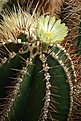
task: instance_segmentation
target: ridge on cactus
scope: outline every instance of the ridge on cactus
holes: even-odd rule
[[[71,50],[67,48],[66,44],[62,44],[68,36],[68,28],[63,22],[61,25],[61,20],[59,19],[59,15],[55,13],[55,16],[46,15],[39,15],[37,11],[38,10],[37,5],[32,14],[30,7],[30,12],[22,8],[25,1],[23,1],[21,8],[18,3],[18,8],[14,7],[13,11],[8,11],[1,14],[3,18],[0,23],[0,121],[55,121],[81,121],[81,84],[80,80],[81,78],[79,72],[79,62],[80,56],[75,53],[73,49]],[[59,4],[60,8],[62,3],[54,1]],[[57,4],[56,9],[58,6]]]

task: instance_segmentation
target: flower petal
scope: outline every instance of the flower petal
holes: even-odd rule
[[[50,21],[48,26],[48,30],[49,32],[52,28],[55,22],[55,16],[54,16],[50,18]]]
[[[44,28],[43,24],[44,26],[44,16],[41,16],[39,20],[37,21],[39,21],[38,24],[39,28],[42,29]]]
[[[67,27],[65,26],[64,25],[61,29],[61,26],[58,30],[57,28],[56,31],[53,31],[53,35],[58,36],[59,36],[63,33],[67,33]]]
[[[48,16],[47,15],[44,21],[44,30],[47,31],[48,29],[48,24],[50,17]]]
[[[54,28],[56,29],[59,28],[60,24],[61,24],[61,20],[59,20],[61,19],[57,20],[53,27]]]

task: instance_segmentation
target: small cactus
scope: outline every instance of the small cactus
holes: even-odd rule
[[[0,121],[81,121],[81,85],[80,78],[81,80],[80,73],[80,57],[76,50],[75,51],[73,45],[67,48],[66,43],[66,39],[69,38],[68,35],[69,28],[64,24],[66,23],[61,23],[61,20],[58,15],[53,16],[47,15],[38,15],[35,8],[32,14],[20,7],[19,3],[17,9],[15,6],[13,11],[1,12],[4,14],[1,14],[3,19],[0,24]],[[72,50],[70,49],[72,46]]]

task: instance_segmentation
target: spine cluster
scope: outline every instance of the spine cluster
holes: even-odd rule
[[[44,73],[46,84],[46,94],[44,98],[45,102],[44,101],[43,114],[43,118],[42,116],[43,121],[46,121],[48,118],[49,108],[51,99],[50,94],[51,96],[51,90],[50,89],[51,85],[50,80],[50,75],[48,71],[49,70],[49,66],[47,64],[43,64],[43,70],[46,72]]]

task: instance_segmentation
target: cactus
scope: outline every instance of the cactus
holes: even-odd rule
[[[79,33],[77,45],[78,53],[81,54],[81,21],[80,24]]]
[[[74,45],[71,44],[70,47],[66,46],[66,42],[68,42],[68,30],[64,23],[62,23],[57,14],[55,16],[43,15],[39,15],[36,10],[37,6],[32,14],[22,9],[18,3],[18,8],[14,7],[14,11],[7,11],[6,13],[2,11],[2,16],[3,20],[1,20],[0,27],[0,121],[81,121],[81,85],[80,78],[81,80],[80,73],[80,61],[79,61],[81,57],[77,54]],[[62,40],[66,40],[63,43]]]

